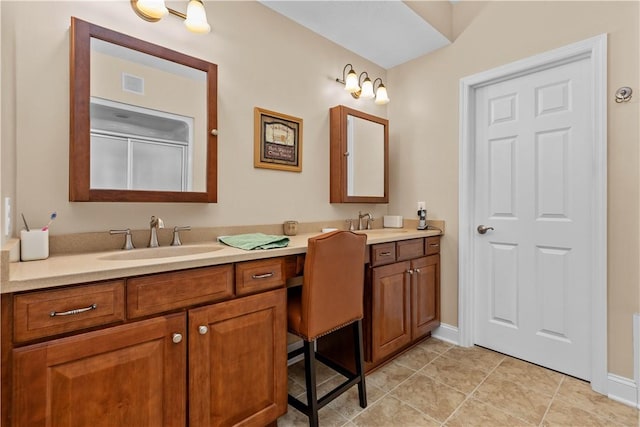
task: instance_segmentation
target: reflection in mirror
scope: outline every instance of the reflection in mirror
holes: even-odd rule
[[[205,191],[206,126],[195,127],[194,123],[206,123],[206,73],[160,58],[91,37],[90,91],[91,149],[91,189],[149,190],[172,191]]]
[[[215,134],[217,110],[216,89],[217,67],[213,64],[72,18],[71,94],[70,201],[160,201],[215,202],[217,195],[217,147]]]
[[[330,109],[330,203],[388,203],[388,120],[362,112],[340,105]]]
[[[369,196],[384,197],[384,168],[380,166],[384,165],[384,125],[348,114],[347,119],[347,150],[349,154],[347,162],[347,196]]]

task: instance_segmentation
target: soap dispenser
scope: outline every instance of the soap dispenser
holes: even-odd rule
[[[419,230],[426,230],[428,227],[426,218],[427,216],[427,212],[425,206],[425,202],[418,202],[418,208],[417,213],[419,220],[417,228]]]

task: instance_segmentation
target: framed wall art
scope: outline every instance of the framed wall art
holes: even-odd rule
[[[277,169],[286,171],[301,172],[302,168],[302,149],[303,119],[255,107],[254,112],[254,167],[259,168]]]

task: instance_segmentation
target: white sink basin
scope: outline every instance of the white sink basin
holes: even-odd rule
[[[213,252],[223,249],[223,247],[218,245],[200,245],[198,246],[169,246],[154,248],[134,249],[111,254],[100,257],[101,260],[123,261],[132,260],[141,260],[176,257],[190,255],[194,255]]]

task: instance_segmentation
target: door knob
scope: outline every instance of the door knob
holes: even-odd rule
[[[477,228],[478,233],[481,234],[487,234],[485,233],[489,230],[494,230],[494,228],[489,226],[479,225]]]

